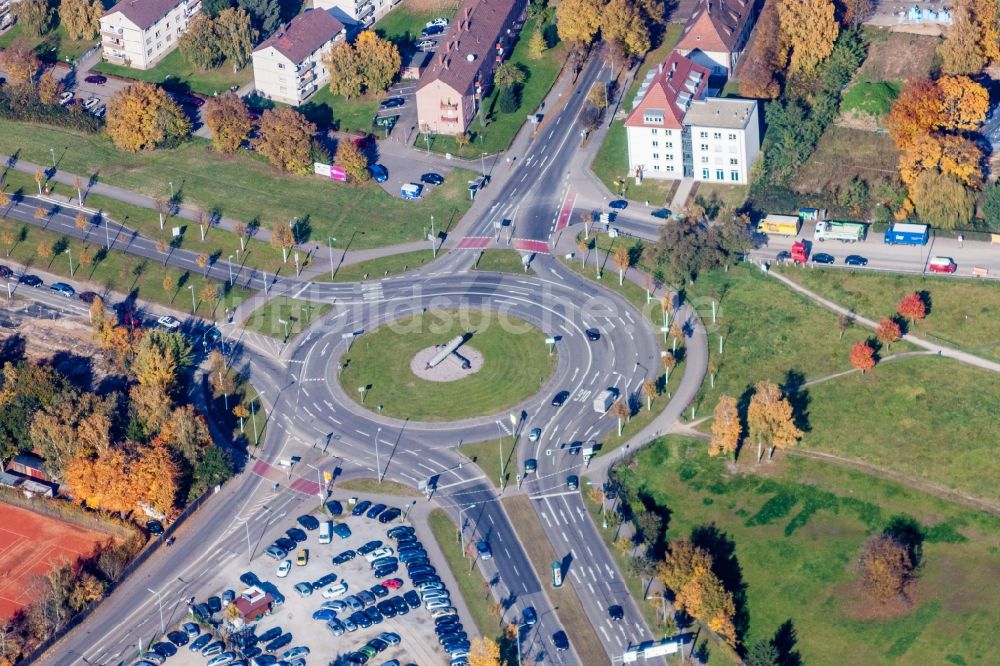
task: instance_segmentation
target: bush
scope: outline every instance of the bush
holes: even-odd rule
[[[45,124],[90,133],[99,133],[103,127],[103,121],[82,109],[78,104],[70,107],[42,104],[38,98],[37,92],[32,86],[12,84],[0,89],[0,117],[13,121]]]

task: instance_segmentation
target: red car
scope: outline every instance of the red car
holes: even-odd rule
[[[100,85],[107,83],[107,78],[102,75],[91,75],[84,78],[84,82],[88,83]]]
[[[354,139],[353,142],[356,147],[363,152],[371,150],[375,148],[375,137],[368,133],[367,135]]]
[[[928,264],[929,272],[946,273],[955,273],[957,269],[957,265],[951,258],[938,256],[931,258]]]
[[[403,581],[398,578],[394,578],[385,580],[381,583],[385,588],[390,589],[399,589],[403,585]]]

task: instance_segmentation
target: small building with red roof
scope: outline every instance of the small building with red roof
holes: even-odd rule
[[[758,0],[700,0],[693,14],[686,24],[675,50],[701,65],[709,68],[713,76],[728,77],[734,69],[746,46],[758,13]]]

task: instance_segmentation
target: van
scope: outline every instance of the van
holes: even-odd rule
[[[401,195],[404,199],[413,200],[420,198],[422,191],[422,186],[414,183],[407,183],[401,186]]]
[[[598,395],[593,402],[593,410],[601,414],[606,413],[614,403],[617,398],[617,391],[612,388],[608,388]]]
[[[957,265],[951,258],[947,257],[935,256],[929,261],[928,268],[930,272],[945,273],[953,273],[957,270]]]
[[[321,521],[318,540],[320,544],[327,544],[331,543],[332,537],[332,525],[331,521]]]

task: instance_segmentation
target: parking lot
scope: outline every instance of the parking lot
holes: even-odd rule
[[[192,601],[194,610],[204,603],[226,606],[210,615],[210,623],[201,622],[204,631],[216,625],[212,642],[224,635],[235,612],[228,608],[227,593],[238,600],[247,589],[247,571],[261,580],[257,587],[277,597],[273,609],[258,622],[247,621],[256,637],[276,627],[292,637],[269,653],[280,660],[287,650],[300,646],[309,648],[309,655],[297,655],[298,663],[327,664],[339,656],[352,655],[384,631],[398,635],[399,642],[359,663],[404,665],[411,664],[447,664],[451,659],[438,644],[430,611],[423,606],[408,609],[406,613],[391,618],[387,612],[383,620],[370,626],[344,630],[339,637],[326,625],[330,615],[342,621],[352,616],[352,610],[328,610],[322,619],[313,619],[313,615],[326,603],[343,600],[379,585],[378,594],[361,596],[361,601],[375,600],[366,604],[366,611],[398,598],[414,589],[405,566],[379,579],[362,553],[345,562],[333,565],[332,559],[349,549],[357,551],[370,542],[382,542],[381,547],[396,548],[398,543],[386,534],[388,529],[404,524],[398,518],[385,524],[366,516],[351,516],[352,504],[343,500],[344,514],[333,519],[332,524],[343,523],[352,531],[346,539],[332,533],[330,544],[320,544],[320,529],[304,530],[293,515],[284,516],[271,522],[265,535],[248,535],[255,555],[248,567],[246,555],[229,560],[210,585]],[[178,646],[177,653],[162,663],[180,666],[205,666],[213,657],[190,651],[190,644]],[[306,537],[288,551],[285,559],[276,559],[265,553],[278,537]],[[325,576],[329,581],[305,596],[295,589],[298,583],[312,583]],[[326,510],[316,510],[312,515],[321,521],[331,520]],[[397,590],[379,583],[397,578],[401,583]],[[342,582],[347,582],[347,592],[327,592]],[[287,574],[279,576],[279,568],[286,559]],[[246,600],[232,604],[242,609],[248,605]],[[299,565],[302,550],[308,563]],[[181,628],[181,624],[167,628],[167,632]],[[285,535],[290,528],[297,528],[299,532]],[[296,664],[292,656],[287,663]],[[257,647],[268,647],[263,641]],[[265,657],[264,663],[274,663]]]

